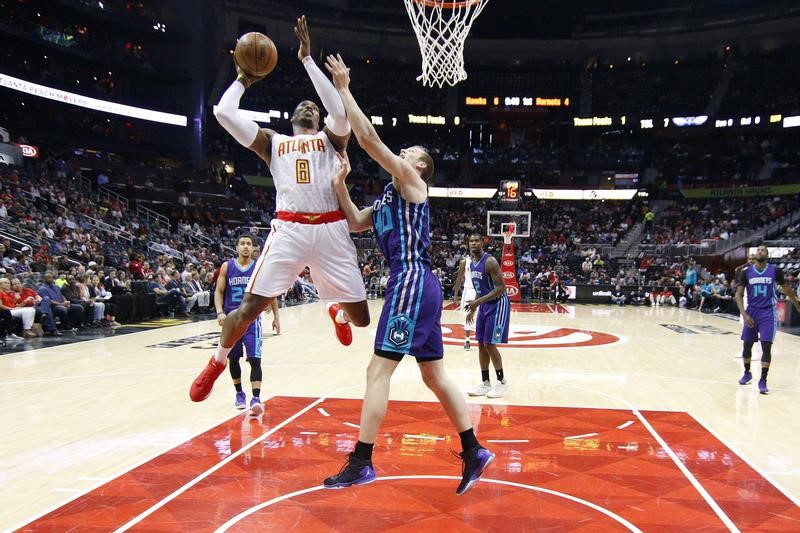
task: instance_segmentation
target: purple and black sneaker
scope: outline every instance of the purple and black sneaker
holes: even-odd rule
[[[484,471],[495,458],[495,454],[483,447],[477,446],[464,451],[458,454],[463,459],[462,472],[462,480],[456,491],[456,495],[462,495],[470,489],[477,482]]]
[[[324,479],[324,487],[328,489],[338,489],[348,487],[352,485],[361,485],[369,483],[376,479],[376,475],[373,467],[371,461],[357,458],[353,453],[349,453],[347,461],[338,474]]]

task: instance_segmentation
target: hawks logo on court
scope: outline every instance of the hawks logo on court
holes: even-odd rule
[[[613,334],[596,331],[554,326],[511,324],[509,333],[508,342],[504,347],[521,348],[571,348],[610,345],[622,342],[624,338]],[[441,324],[444,345],[463,346],[465,334],[463,324]]]

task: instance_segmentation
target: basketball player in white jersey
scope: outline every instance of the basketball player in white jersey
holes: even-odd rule
[[[320,111],[314,102],[305,99],[296,108],[291,119],[293,135],[289,136],[264,128],[238,114],[239,101],[245,90],[261,79],[248,75],[236,64],[238,77],[222,96],[215,112],[217,120],[239,143],[253,151],[268,164],[276,186],[276,217],[272,222],[272,230],[261,254],[239,307],[225,317],[217,352],[190,387],[190,399],[201,402],[210,394],[215,380],[224,371],[228,354],[250,325],[272,301],[287,290],[306,266],[310,266],[321,300],[336,301],[327,308],[341,343],[348,346],[352,341],[351,323],[364,328],[370,321],[364,284],[357,263],[356,250],[332,184],[332,176],[340,167],[336,153],[345,151],[351,132],[343,104],[337,91],[310,56],[310,39],[304,15],[297,22],[295,33],[299,40],[298,57],[303,64],[328,114],[323,131],[319,131]]]
[[[462,290],[460,303],[458,303],[460,311],[464,318],[465,339],[464,350],[470,351],[470,340],[471,336],[474,331],[474,321],[468,321],[469,308],[468,304],[477,297],[475,289],[471,281],[472,277],[470,270],[470,262],[469,258],[463,258],[460,260],[458,273],[453,287],[453,303],[459,302],[458,297],[459,290]]]

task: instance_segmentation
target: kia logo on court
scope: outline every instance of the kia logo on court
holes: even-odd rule
[[[515,286],[511,285],[506,287],[507,289],[508,296],[512,297],[517,295],[519,293],[519,289]]]
[[[503,262],[503,266],[505,266],[510,267],[514,265],[514,262],[511,260],[504,260]]]
[[[622,342],[624,338],[614,334],[590,330],[565,327],[521,324],[510,324],[508,343],[503,347],[520,348],[569,348],[592,347],[616,344]],[[443,344],[454,346],[463,346],[465,335],[463,324],[442,324]]]
[[[509,271],[505,271],[502,273],[504,279],[513,279],[514,277],[514,273]]]

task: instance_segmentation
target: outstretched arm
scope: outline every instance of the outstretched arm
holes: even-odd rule
[[[240,100],[246,89],[264,77],[249,77],[237,64],[236,68],[238,77],[223,94],[217,106],[214,110],[214,114],[220,124],[242,145],[252,150],[269,164],[272,135],[276,132],[268,129],[261,129],[256,122],[243,116],[239,111]]]
[[[332,83],[316,64],[310,55],[311,49],[309,32],[305,16],[303,14],[297,21],[294,31],[299,41],[298,58],[303,64],[322,103],[328,114],[325,120],[328,136],[337,149],[344,150],[349,139],[350,127],[345,110],[338,92]]]
[[[333,186],[336,193],[340,208],[344,214],[351,232],[361,232],[372,229],[372,214],[373,210],[372,206],[359,210],[350,197],[349,192],[346,186],[345,180],[350,171],[349,159],[346,152],[342,155],[337,152],[337,156],[340,162],[340,167],[333,177]]]
[[[374,160],[391,175],[402,183],[421,188],[427,191],[427,186],[413,167],[407,161],[392,153],[379,137],[370,121],[363,112],[358,105],[349,89],[350,78],[349,71],[340,56],[328,56],[326,66],[333,76],[334,84],[338,90],[357,141]]]

